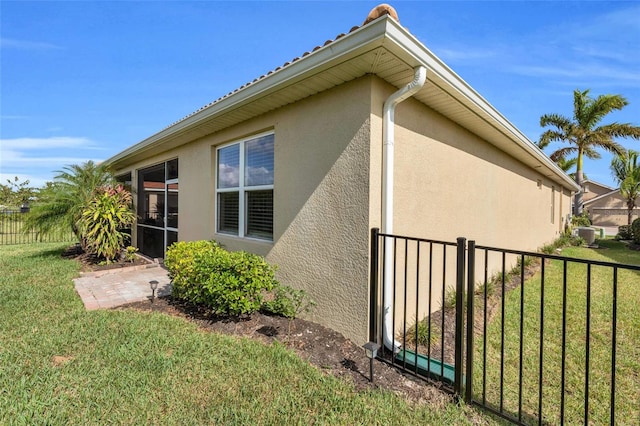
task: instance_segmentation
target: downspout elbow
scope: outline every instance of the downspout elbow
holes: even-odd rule
[[[382,220],[381,233],[393,233],[393,184],[395,129],[395,109],[398,104],[418,92],[425,85],[427,71],[424,66],[419,66],[414,69],[414,79],[408,84],[392,94],[383,104],[383,171],[382,194]]]
[[[419,66],[414,69],[414,79],[408,84],[391,95],[383,104],[383,155],[382,204],[382,214],[381,233],[393,234],[393,186],[394,164],[395,109],[398,104],[412,96],[422,88],[426,81],[427,69],[423,66]],[[392,327],[391,314],[394,298],[392,283],[391,252],[386,251],[384,256],[385,272],[383,279],[383,290],[385,302],[383,308],[383,344],[395,353],[400,350],[401,344],[394,339]]]

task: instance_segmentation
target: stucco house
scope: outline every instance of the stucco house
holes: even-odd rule
[[[285,284],[306,290],[318,304],[310,318],[336,330],[356,342],[368,341],[369,273],[369,239],[371,227],[382,227],[383,231],[449,241],[461,235],[491,246],[533,250],[557,237],[564,227],[576,184],[500,113],[411,34],[397,19],[385,13],[340,35],[209,104],[107,160],[122,181],[129,181],[137,191],[136,209],[141,218],[132,233],[133,243],[146,255],[162,257],[166,247],[176,240],[215,239],[231,250],[244,250],[266,256],[267,261],[278,265],[278,279]]]
[[[583,207],[587,210],[593,225],[600,226],[616,226],[627,225],[628,221],[628,213],[626,201],[621,195],[619,188],[613,188],[598,182],[591,180],[585,180],[583,184]],[[632,212],[632,220],[640,216],[640,207],[636,207]]]

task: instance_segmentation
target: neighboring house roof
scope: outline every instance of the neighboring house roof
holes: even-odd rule
[[[613,196],[619,193],[619,189],[613,189],[610,191],[593,198],[588,200],[583,203],[584,206],[587,206],[595,202],[611,196]]]
[[[385,15],[367,24],[352,28],[348,34],[342,34],[245,85],[194,112],[159,132],[117,154],[105,162],[116,168],[123,168],[147,157],[173,148],[297,101],[368,74],[374,74],[396,87],[402,87],[414,79],[414,68],[421,65],[427,67],[427,82],[414,98],[553,180],[575,191],[581,188],[521,132],[481,96],[392,17]]]
[[[588,185],[595,185],[607,190],[612,191],[617,189],[596,181],[588,179],[587,179],[582,182],[582,184],[583,186]]]

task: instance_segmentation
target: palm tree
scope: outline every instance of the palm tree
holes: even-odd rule
[[[575,89],[574,94],[574,114],[572,119],[559,114],[545,114],[540,119],[541,127],[553,126],[540,136],[539,146],[545,146],[552,142],[567,142],[570,146],[561,148],[552,153],[550,157],[554,161],[560,158],[566,158],[577,153],[576,174],[576,183],[582,187],[583,179],[583,157],[594,159],[602,158],[596,149],[600,148],[618,155],[624,153],[624,148],[613,139],[628,137],[636,139],[640,139],[640,127],[625,123],[614,122],[609,124],[598,125],[606,115],[616,110],[621,110],[629,103],[622,95],[601,95],[594,99],[589,96],[589,90],[582,91]],[[578,215],[582,213],[582,190],[576,194],[574,206],[574,214]]]
[[[554,157],[553,161],[554,161],[559,168],[574,180],[576,179],[576,172],[568,173],[572,168],[576,166],[577,162],[577,157],[573,157],[567,160],[565,157]],[[535,144],[542,150],[549,145],[550,141],[539,141]],[[582,176],[586,180],[586,174]]]
[[[58,231],[71,229],[84,249],[85,243],[79,224],[84,209],[89,205],[95,194],[96,189],[104,186],[116,184],[115,180],[105,165],[88,162],[78,165],[65,166],[62,171],[58,171],[53,182],[48,184],[39,194],[38,199],[34,205],[24,227],[25,232],[35,230],[44,234]]]
[[[611,168],[613,176],[620,185],[620,193],[624,199],[627,207],[628,221],[628,225],[631,225],[633,210],[636,206],[636,201],[640,194],[640,166],[639,157],[640,153],[629,149],[627,152],[612,159]]]

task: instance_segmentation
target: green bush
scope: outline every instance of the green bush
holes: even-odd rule
[[[273,300],[264,301],[261,309],[269,313],[282,316],[290,319],[294,319],[304,312],[309,312],[316,304],[308,295],[305,290],[297,290],[287,286],[282,286],[278,285],[275,289]]]
[[[629,240],[633,239],[632,226],[628,225],[618,226],[618,234],[616,235],[616,239],[619,240]]]
[[[196,304],[203,304],[217,314],[234,316],[253,313],[262,307],[263,293],[272,290],[277,284],[274,274],[276,269],[268,264],[262,257],[244,252],[229,252],[213,241],[175,242],[167,251],[165,261],[173,286],[173,296]]]
[[[585,209],[580,215],[576,215],[572,216],[571,220],[572,226],[591,226],[591,222],[587,212]]]
[[[123,254],[125,261],[133,263],[136,259],[136,253],[139,251],[138,248],[131,246],[127,246]]]
[[[557,239],[551,243],[539,248],[539,252],[546,254],[556,254],[556,249],[559,249],[570,246],[574,246],[579,247],[586,244],[586,241],[582,237],[564,234]]]
[[[640,244],[640,218],[637,218],[632,222],[631,229],[633,241],[636,244]]]

